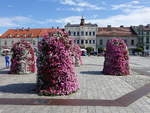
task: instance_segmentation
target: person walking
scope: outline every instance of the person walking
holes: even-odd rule
[[[5,59],[6,68],[9,68],[10,62],[10,58],[6,52]]]

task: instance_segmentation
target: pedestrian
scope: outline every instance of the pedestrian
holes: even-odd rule
[[[5,59],[6,68],[9,68],[10,62],[10,58],[6,52]]]

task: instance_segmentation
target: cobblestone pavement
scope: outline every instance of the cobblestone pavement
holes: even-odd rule
[[[150,57],[142,57],[136,56],[134,57],[130,57],[130,63],[133,70],[140,74],[145,75],[150,77]]]
[[[132,72],[130,76],[111,76],[102,74],[103,65],[104,57],[96,57],[92,56],[90,57],[83,57],[83,66],[75,68],[80,81],[80,90],[77,92],[68,96],[46,97],[42,96],[38,96],[34,91],[36,84],[36,74],[24,75],[11,75],[7,74],[7,69],[2,69],[4,61],[2,56],[0,59],[0,72],[0,113],[150,113],[150,99],[148,95],[139,98],[126,106],[122,105],[118,105],[116,104],[112,105],[108,103],[105,105],[100,105],[102,104],[90,106],[96,99],[100,102],[107,101],[113,102],[112,101],[120,100],[126,103],[134,98],[141,93],[133,93],[138,89],[146,84],[150,83],[150,76],[142,76],[136,72]],[[12,105],[1,102],[2,99],[6,99],[10,100],[10,104],[14,102],[10,99],[18,100],[16,99],[51,99],[66,99],[63,101],[67,101],[72,98],[72,101],[76,101],[77,99],[92,102],[84,105],[83,106],[80,102],[78,106],[69,105],[71,106],[61,105],[25,105],[20,104],[16,105]],[[136,68],[135,62],[143,66],[149,67],[150,64],[146,63],[150,59],[141,57],[131,57],[131,62],[130,66]],[[120,99],[125,98],[125,101]],[[144,66],[143,62],[146,64]]]

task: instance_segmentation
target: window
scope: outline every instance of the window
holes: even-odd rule
[[[134,45],[134,40],[131,40],[131,45]]]
[[[95,32],[93,32],[93,36],[95,36]]]
[[[88,32],[86,32],[86,36],[88,36]]]
[[[149,37],[146,38],[146,43],[149,43]]]
[[[32,34],[28,34],[28,37],[32,37]]]
[[[146,46],[146,50],[149,50],[149,46]]]
[[[85,40],[85,43],[88,44],[88,40]]]
[[[74,40],[74,43],[76,43],[76,40]]]
[[[99,43],[101,45],[103,45],[103,40],[100,40]]]
[[[11,43],[14,44],[14,41],[12,39]]]
[[[5,39],[4,45],[6,46],[7,45],[7,41]]]
[[[77,32],[77,36],[80,36],[80,34],[81,33]]]
[[[37,44],[36,43],[35,39],[34,41],[33,39],[33,45]]]
[[[77,44],[79,44],[79,40],[77,40]]]
[[[89,40],[90,45],[91,44],[91,40]]]
[[[10,33],[9,38],[12,38],[12,35]]]
[[[95,40],[93,40],[93,44],[95,44]]]
[[[146,35],[149,35],[149,32],[146,32]]]
[[[81,40],[81,44],[84,44],[84,40]]]
[[[82,31],[81,34],[81,36],[84,36],[84,31]]]
[[[26,37],[26,34],[24,34],[24,37]]]
[[[89,32],[89,36],[91,36],[91,32]]]
[[[74,36],[76,36],[76,32],[74,32]]]

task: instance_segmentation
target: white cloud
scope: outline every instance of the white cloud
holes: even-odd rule
[[[13,17],[9,17],[11,18],[7,17],[0,17],[0,27],[11,27],[18,26],[24,23],[27,24],[25,23],[29,23],[33,20],[32,19],[27,17],[21,16],[17,16]]]
[[[112,9],[115,10],[127,8],[139,8],[140,7],[141,9],[141,6],[139,6],[140,2],[138,1],[130,1],[132,2],[124,3],[125,4],[112,5]]]
[[[66,5],[73,6],[77,7],[76,10],[74,8],[75,11],[81,11],[81,9],[82,7],[82,10],[86,10],[86,9],[90,8],[90,10],[102,10],[106,8],[102,7],[92,4],[91,3],[80,0],[60,0],[60,3]],[[79,9],[80,7],[80,10]],[[83,8],[84,8],[85,9],[83,9]]]
[[[73,0],[62,0],[60,1],[62,4],[69,5],[76,5],[77,3]]]
[[[69,10],[76,11],[80,12],[86,10],[84,8],[76,7],[77,8],[72,8]]]
[[[131,12],[127,14],[121,15],[122,14],[113,16],[103,19],[91,19],[87,21],[89,21],[95,23],[96,23],[101,26],[111,25],[114,26],[118,26],[123,25],[127,26],[134,25],[145,24],[149,24],[150,22],[150,7],[146,7],[142,9],[138,9]]]
[[[92,18],[92,20],[89,16],[88,19],[85,20],[88,22],[95,23],[99,25],[100,26],[105,26],[109,25],[116,26],[124,25],[125,26],[138,25],[143,24],[145,25],[150,23],[150,7],[146,7],[142,9],[138,9],[134,10],[131,12],[127,14],[122,14],[111,16],[110,17],[101,19],[102,18],[97,18],[98,15],[96,15],[96,18]],[[81,17],[79,16],[69,16],[71,17],[62,18],[64,19],[50,20],[46,22],[50,22],[61,23],[64,25],[69,22],[73,24],[79,24]],[[90,16],[93,17],[95,16]]]
[[[74,24],[78,24],[80,22],[81,16],[69,16],[71,17],[61,18],[63,19],[59,19],[53,20],[55,19],[49,19],[44,22],[48,23],[52,23],[52,22],[64,24],[70,23]]]
[[[98,19],[99,15],[92,15],[88,17],[87,16],[86,22],[89,22],[98,24],[100,26],[105,26],[109,25],[116,26],[125,25],[123,26],[137,25],[142,24],[147,25],[145,24],[150,24],[150,7],[143,7],[145,8],[137,9],[136,9],[124,14],[123,13],[121,14],[116,15],[105,18],[99,18]],[[64,18],[57,19],[53,19],[37,20],[31,18],[31,17],[16,16],[14,17],[9,18],[7,17],[0,17],[0,27],[15,27],[20,25],[22,28],[22,25],[28,25],[33,24],[37,26],[40,25],[40,26],[43,25],[43,27],[48,24],[55,23],[55,24],[57,23],[63,25],[67,24],[69,22],[73,24],[79,24],[80,22],[81,16],[72,16]]]

